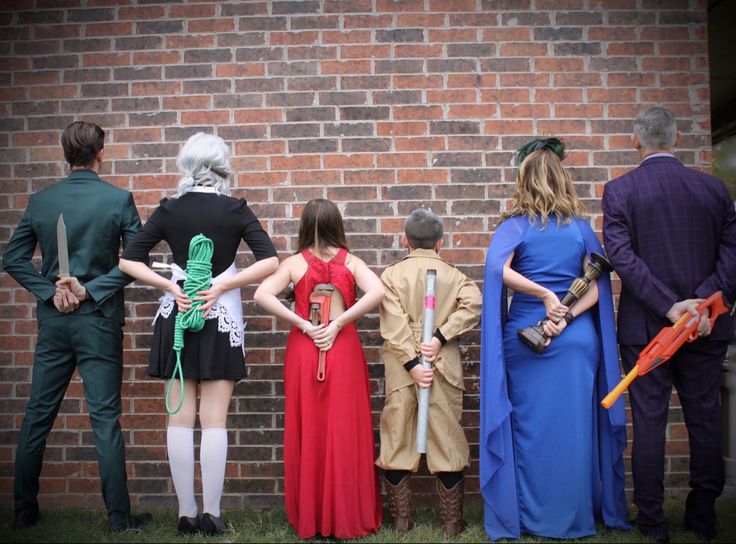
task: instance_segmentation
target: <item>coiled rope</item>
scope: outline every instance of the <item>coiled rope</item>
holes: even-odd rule
[[[178,312],[175,321],[173,348],[176,353],[176,365],[166,392],[166,407],[169,414],[173,415],[179,412],[183,403],[184,395],[184,381],[181,360],[181,353],[184,347],[184,330],[198,332],[204,327],[205,321],[203,314],[199,309],[205,301],[194,299],[197,293],[210,288],[212,281],[212,268],[213,242],[201,233],[190,240],[188,260],[185,271],[186,276],[183,286],[183,291],[192,302],[191,308],[185,312]],[[179,402],[175,410],[171,410],[169,403],[169,398],[175,378],[179,380]]]

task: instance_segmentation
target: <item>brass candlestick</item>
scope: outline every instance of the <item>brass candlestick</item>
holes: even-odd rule
[[[583,277],[579,277],[574,280],[560,303],[571,308],[588,290],[590,282],[596,279],[604,272],[611,272],[613,268],[606,258],[597,253],[591,253],[591,261],[588,265]],[[540,321],[535,325],[518,330],[517,334],[522,341],[529,347],[540,354],[544,352],[546,341],[550,338],[545,333],[543,329],[545,319]]]

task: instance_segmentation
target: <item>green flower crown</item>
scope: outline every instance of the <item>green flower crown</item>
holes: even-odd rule
[[[562,162],[565,157],[565,145],[563,141],[556,137],[550,137],[546,138],[537,138],[532,140],[517,150],[514,154],[518,165],[520,166],[528,155],[535,151],[546,149],[556,154]]]

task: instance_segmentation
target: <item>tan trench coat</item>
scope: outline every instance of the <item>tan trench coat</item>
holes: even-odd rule
[[[388,266],[381,276],[386,295],[380,307],[380,327],[384,342],[382,353],[385,371],[386,389],[386,400],[381,420],[381,452],[377,465],[387,470],[417,470],[420,455],[415,452],[416,402],[416,387],[412,378],[402,365],[420,356],[419,346],[422,333],[426,271],[431,268],[437,270],[434,328],[438,328],[447,342],[441,349],[434,366],[435,373],[430,400],[427,461],[431,472],[451,472],[463,470],[469,461],[468,447],[460,422],[462,414],[463,371],[457,337],[479,325],[482,297],[477,285],[455,267],[445,261],[433,250],[415,249],[403,259]]]

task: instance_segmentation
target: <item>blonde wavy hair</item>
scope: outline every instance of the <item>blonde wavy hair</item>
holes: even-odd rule
[[[511,201],[511,208],[501,214],[503,218],[526,215],[530,220],[538,219],[544,227],[550,217],[553,213],[560,223],[569,223],[573,217],[581,217],[585,214],[584,206],[577,195],[571,178],[558,156],[552,151],[548,149],[540,149],[529,154],[523,161],[520,166],[516,182],[516,190]]]

